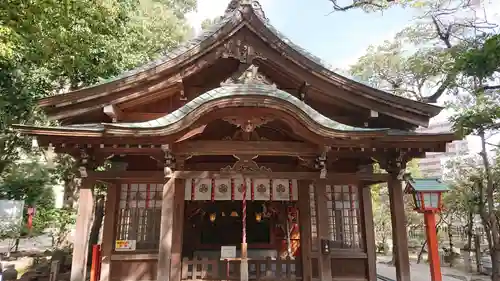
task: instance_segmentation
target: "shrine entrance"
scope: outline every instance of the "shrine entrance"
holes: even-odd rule
[[[248,264],[248,280],[258,280],[265,277],[296,279],[300,279],[300,241],[297,205],[298,193],[296,180],[280,179],[242,179],[237,177],[229,179],[186,179],[183,241],[182,254],[183,258],[182,271],[182,279],[187,280],[209,279],[214,280],[242,280],[242,271]]]

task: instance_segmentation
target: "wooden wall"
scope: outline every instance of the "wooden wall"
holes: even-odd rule
[[[151,281],[156,280],[157,276],[157,263],[158,263],[156,259],[151,259],[147,260],[111,260],[110,281]]]

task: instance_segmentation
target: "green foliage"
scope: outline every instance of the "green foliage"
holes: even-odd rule
[[[462,137],[473,134],[477,135],[483,132],[500,129],[499,123],[500,117],[500,95],[496,94],[487,95],[483,94],[470,97],[463,97],[457,102],[453,106],[455,110],[455,114],[449,118],[452,123],[454,130]]]
[[[195,0],[112,0],[108,1],[80,0],[57,1],[51,0],[7,0],[0,3],[0,168],[0,176],[6,166],[19,159],[20,151],[17,147],[29,148],[30,141],[13,133],[10,129],[10,124],[45,122],[43,115],[33,109],[37,99],[65,91],[93,84],[153,59],[163,52],[171,49],[184,39],[189,30],[183,14],[195,8]]]
[[[29,158],[29,162],[16,165],[12,165],[7,168],[5,172],[5,176],[0,181],[0,198],[10,200],[23,200],[25,205],[36,207],[37,211],[33,225],[33,233],[38,233],[44,230],[50,222],[51,218],[42,219],[54,208],[54,196],[52,188],[55,179],[50,175],[50,171],[46,167]],[[23,227],[22,231],[24,234],[28,231]]]
[[[496,72],[500,71],[500,34],[496,34],[486,39],[480,47],[470,49],[458,55],[455,66],[457,70],[468,76],[478,77],[483,79],[491,77]]]
[[[76,212],[72,209],[62,208],[60,209],[53,209],[42,217],[38,217],[42,223],[45,222],[50,221],[50,225],[51,230],[50,235],[52,236],[54,243],[54,248],[58,249],[63,248],[68,240],[68,236],[72,227],[76,221]],[[33,223],[36,224],[36,221]]]
[[[208,18],[202,21],[201,26],[202,30],[204,30],[218,23],[223,20],[223,17],[221,16],[217,17],[214,17],[216,18],[210,19]]]

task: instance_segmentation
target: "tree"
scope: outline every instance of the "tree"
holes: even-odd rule
[[[20,136],[11,130],[10,124],[21,123],[49,124],[42,114],[35,107],[37,99],[90,85],[119,74],[138,65],[154,59],[175,47],[187,36],[190,30],[183,15],[195,8],[196,0],[113,0],[109,1],[79,0],[58,1],[48,0],[8,0],[0,2],[0,179],[7,179],[14,175],[16,163],[25,155],[38,152],[31,151],[30,138]],[[74,220],[73,202],[77,199],[77,190],[78,186],[75,174],[74,160],[65,154],[54,158],[56,163],[54,173],[65,184],[65,205],[63,209],[42,213],[54,222],[57,247],[64,243],[64,238]],[[93,229],[98,232],[101,225],[95,225]]]
[[[16,252],[19,242],[19,238],[28,235],[36,235],[42,232],[46,227],[50,226],[52,220],[50,214],[54,208],[54,195],[51,186],[53,183],[53,178],[45,167],[34,161],[28,161],[30,162],[17,164],[15,167],[9,167],[6,172],[7,176],[0,180],[0,199],[7,200],[16,200],[23,201],[25,206],[30,207],[36,207],[38,212],[37,219],[33,221],[32,229],[28,232],[27,225],[27,217],[25,214],[19,225],[6,225],[7,229],[3,228],[0,230],[2,238],[6,238],[15,239]]]
[[[454,66],[456,56],[476,42],[482,37],[477,34],[490,34],[494,29],[495,25],[488,24],[485,20],[475,16],[474,8],[460,1],[430,0],[428,1],[414,2],[421,14],[412,25],[401,30],[392,41],[385,42],[382,46],[370,47],[365,55],[358,60],[350,69],[350,74],[359,79],[398,95],[426,102],[436,102],[443,95],[457,93],[456,80],[457,71]]]
[[[338,0],[327,0],[332,3],[333,11],[346,11],[354,9],[361,9],[368,12],[381,11],[389,8],[394,6],[411,7],[420,7],[432,5],[438,5],[443,3],[446,1],[438,0],[350,0],[346,1]],[[480,0],[458,0],[453,2],[463,6],[476,6],[480,5],[484,1]]]
[[[194,9],[195,0],[127,0],[97,1],[88,0],[44,1],[7,0],[0,4],[0,113],[0,175],[8,165],[20,158],[18,146],[29,150],[29,139],[14,134],[9,126],[14,123],[35,123],[45,122],[42,115],[34,107],[36,100],[43,97],[89,85],[113,76],[152,59],[176,46],[187,34],[189,30],[183,14]]]
[[[223,16],[219,16],[211,19],[209,18],[206,19],[201,22],[201,26],[202,30],[205,30],[210,27],[222,21],[223,20]]]
[[[463,136],[472,135],[478,135],[481,140],[481,150],[480,154],[482,165],[482,174],[469,176],[478,192],[478,211],[486,232],[492,263],[492,280],[496,281],[500,280],[500,224],[498,214],[498,201],[494,201],[499,190],[498,183],[494,179],[496,169],[492,166],[487,147],[487,138],[489,134],[497,133],[500,128],[500,85],[489,85],[488,82],[494,79],[496,74],[500,71],[500,35],[494,35],[484,40],[481,44],[462,53],[457,57],[455,66],[467,94],[459,97],[458,102],[454,107],[455,113],[450,119],[456,131]]]

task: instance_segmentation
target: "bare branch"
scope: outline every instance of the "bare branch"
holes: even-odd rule
[[[374,0],[353,0],[352,4],[344,6],[340,6],[337,2],[337,0],[329,0],[333,5],[334,11],[344,11],[365,6],[369,6],[377,8],[384,8],[385,6],[381,4],[376,3]],[[384,0],[387,2],[393,2],[396,0]]]
[[[484,90],[491,90],[500,89],[500,85],[496,85],[488,86],[490,85],[486,85],[481,88]]]

